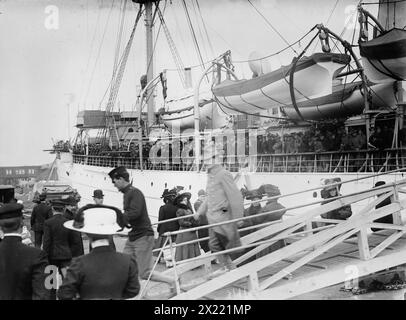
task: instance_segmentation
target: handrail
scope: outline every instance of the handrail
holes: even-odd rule
[[[193,231],[229,224],[250,219],[257,217],[261,217],[274,213],[296,209],[297,209],[327,201],[325,199],[324,200],[316,201],[311,203],[284,208],[261,213],[257,214],[257,215],[231,219],[227,221],[220,222],[208,225],[206,225],[175,231],[170,231],[163,234],[165,236],[170,236]],[[332,201],[325,204],[318,214],[322,214],[337,209],[335,208],[329,208],[333,205],[336,205],[340,203],[335,201],[363,194],[369,191],[374,194],[383,194],[380,190],[395,186],[396,185],[406,184],[406,179],[403,179],[401,182],[395,183],[386,184],[375,188],[370,190],[365,190],[353,193],[347,195],[343,195],[327,199]],[[192,217],[193,215],[179,217],[181,218]],[[278,197],[272,197],[274,199]],[[279,221],[277,219],[275,223]],[[168,220],[163,220],[166,222]]]

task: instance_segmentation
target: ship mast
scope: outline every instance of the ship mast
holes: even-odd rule
[[[158,5],[159,1],[153,0],[131,0],[134,2],[144,6],[145,8],[145,17],[146,39],[146,84],[153,80],[154,74],[154,66],[153,33],[154,29],[153,16],[153,4]],[[145,95],[147,100],[148,116],[148,127],[151,127],[155,122],[155,103],[154,98],[153,89],[147,88]]]
[[[153,79],[154,71],[154,66],[153,43],[153,26],[152,7],[152,3],[156,1],[144,1],[145,5],[145,19],[146,33],[147,65],[147,84]],[[148,99],[147,103],[148,111],[148,124],[150,128],[155,122],[155,109],[153,89],[147,89],[146,96]]]

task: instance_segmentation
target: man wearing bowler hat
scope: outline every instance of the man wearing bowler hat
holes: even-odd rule
[[[94,189],[93,195],[93,199],[95,204],[103,204],[104,199],[104,195],[102,190],[98,189],[96,189],[95,191]]]
[[[137,262],[140,278],[146,281],[149,277],[153,281],[164,282],[170,284],[172,293],[175,288],[175,280],[158,272],[152,272],[153,258],[152,251],[155,243],[154,234],[148,214],[145,198],[140,189],[134,187],[129,181],[129,174],[124,166],[119,166],[108,173],[114,185],[119,191],[123,193],[124,203],[124,216],[131,226],[131,230],[128,234],[129,238],[126,242],[123,252],[134,256]]]
[[[23,207],[21,204],[9,203],[0,207],[0,228],[4,234],[4,238],[0,245],[0,300],[46,300],[50,298],[50,292],[45,286],[47,274],[45,272],[48,262],[47,256],[45,252],[38,248],[34,248],[23,244],[21,234],[23,222],[23,215],[22,211]]]
[[[91,208],[95,208],[103,206],[104,200],[104,195],[102,190],[98,189],[96,189],[95,191],[94,189],[93,196],[94,204],[88,204],[83,207],[83,211],[84,210]],[[114,242],[113,235],[111,235],[107,238],[109,238],[109,244],[111,248],[115,251],[116,251],[116,247]],[[93,250],[92,249],[91,242],[89,242],[89,251]]]
[[[49,219],[53,214],[51,206],[50,206],[45,202],[46,198],[46,194],[39,194],[39,202],[33,209],[31,216],[31,230],[33,230],[35,239],[34,242],[36,247],[41,248],[43,239],[44,228],[44,224],[45,220]]]

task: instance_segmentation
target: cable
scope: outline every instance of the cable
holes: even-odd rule
[[[306,34],[299,39],[293,43],[284,48],[279,51],[268,55],[260,58],[255,59],[243,60],[233,60],[233,63],[244,63],[261,60],[264,59],[271,57],[276,56],[290,48],[294,45],[300,42],[312,32],[317,26],[316,24],[315,26],[310,29]],[[297,53],[296,50],[295,53]]]
[[[248,2],[255,10],[267,23],[277,34],[294,52],[295,53],[297,54],[297,52],[293,49],[289,43],[278,31],[260,11],[252,4],[251,0],[247,0]]]
[[[104,42],[104,38],[107,30],[107,27],[109,23],[112,11],[114,6],[115,0],[113,0],[112,3],[105,26],[103,34],[96,58],[89,83],[88,89],[86,95],[85,94],[84,104],[86,104],[86,101],[89,93],[96,68],[100,55],[102,46]]]
[[[182,0],[183,7],[185,11],[188,22],[189,28],[190,28],[194,44],[198,53],[198,56],[202,66],[202,69],[205,69],[205,64],[202,57],[201,52],[196,36],[191,20],[187,7],[185,0]],[[206,74],[206,79],[208,83],[209,81],[207,76]]]

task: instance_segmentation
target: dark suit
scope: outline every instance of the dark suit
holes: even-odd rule
[[[140,287],[138,276],[138,268],[134,257],[126,254],[116,252],[109,246],[95,247],[89,254],[73,259],[61,286],[58,292],[58,298],[61,300],[67,300],[74,299],[78,294],[80,299],[84,300],[93,299],[125,299],[134,297],[138,294]]]
[[[80,233],[66,228],[62,225],[68,220],[60,214],[56,214],[56,215],[44,222],[44,238],[43,249],[48,255],[50,263],[57,261],[69,261],[73,258],[84,254],[83,249],[83,245]]]
[[[52,208],[48,205],[44,203],[39,203],[39,204],[35,206],[32,212],[31,217],[31,230],[34,231],[35,241],[34,240],[35,246],[40,248],[42,244],[43,234],[43,227],[45,220],[49,219],[53,215]]]
[[[30,247],[22,244],[21,237],[15,236],[6,236],[0,244],[0,300],[42,300],[49,299],[50,295],[50,291],[45,288],[45,280],[47,275],[44,271],[48,263],[47,257],[45,252],[37,248]]]

